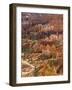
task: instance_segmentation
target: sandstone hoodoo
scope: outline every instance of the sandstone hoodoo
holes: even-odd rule
[[[22,35],[21,40],[22,38],[21,43],[22,49],[21,51],[22,55],[21,59],[22,57],[22,64],[21,62],[22,68],[21,66],[22,74],[21,72],[22,77],[35,76],[45,76],[62,75],[63,73],[63,15],[59,14],[50,14],[34,13],[27,13],[23,12],[21,15],[22,19],[21,17],[21,21],[22,25],[21,23],[22,30],[21,37]]]

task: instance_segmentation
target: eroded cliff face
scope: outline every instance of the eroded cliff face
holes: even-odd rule
[[[63,15],[57,14],[45,14],[29,13],[22,13],[21,17],[21,21],[22,35],[21,40],[22,40],[21,44],[22,48],[22,62],[24,61],[25,61],[30,64],[29,65],[33,66],[33,70],[31,69],[32,71],[26,75],[25,75],[23,70],[24,70],[29,68],[26,68],[24,69],[23,62],[22,64],[23,68],[22,66],[22,77],[25,76],[45,76],[58,75],[63,74]]]

